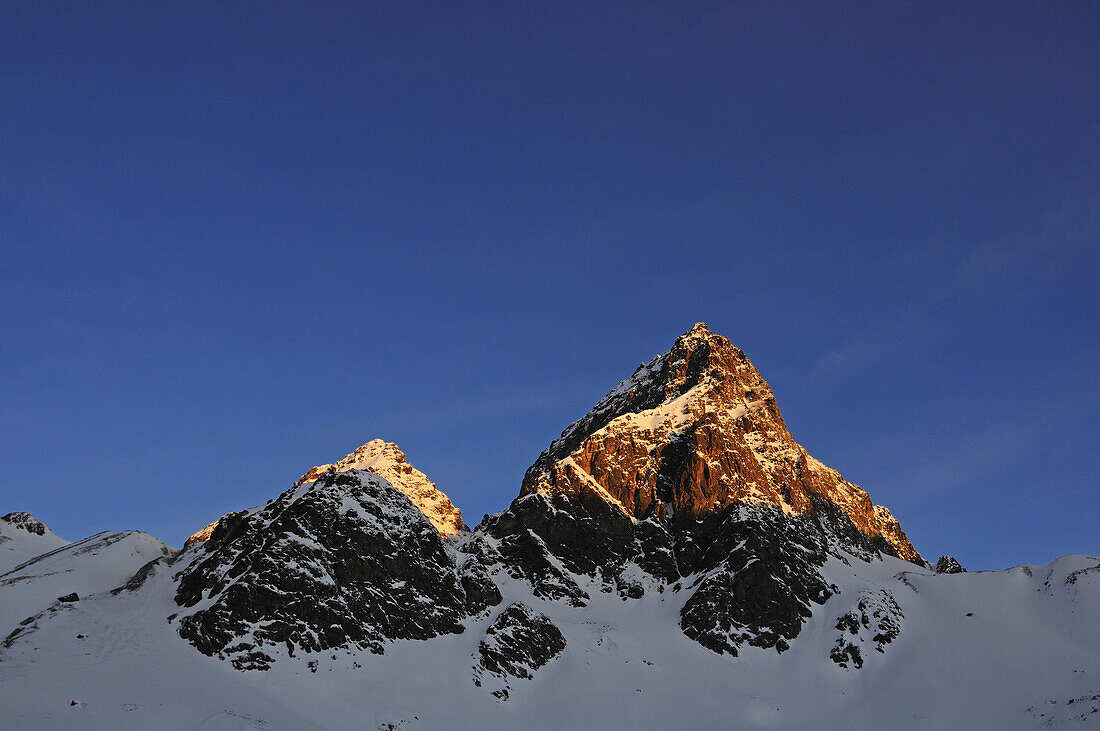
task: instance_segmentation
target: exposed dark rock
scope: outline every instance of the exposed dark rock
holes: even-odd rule
[[[859,648],[864,645],[871,646],[880,653],[900,634],[903,615],[894,597],[885,589],[861,591],[855,608],[838,617],[835,627],[842,632],[830,654],[832,660],[846,669],[850,661],[857,670],[863,666],[862,653]]]
[[[536,671],[562,652],[567,645],[564,636],[548,617],[533,610],[523,603],[518,602],[510,605],[502,611],[487,629],[484,639],[479,643],[477,661],[474,670],[474,681],[477,686],[490,685],[496,686],[490,692],[499,699],[506,700],[509,694],[509,680],[514,679],[531,679]],[[490,684],[488,676],[495,676],[496,681]]]
[[[585,576],[627,595],[640,596],[638,584],[623,578],[624,569],[632,562],[664,583],[679,579],[671,537],[666,527],[654,521],[634,521],[616,507],[598,499],[579,499],[562,494],[545,495],[536,493],[516,499],[508,510],[486,518],[471,541],[459,550],[479,552],[487,565],[503,564],[514,578],[527,578],[531,583],[537,597],[549,599],[566,599],[577,607],[586,604],[589,597],[574,577]],[[489,551],[480,546],[487,539],[494,539],[495,550]]]
[[[164,559],[155,559],[143,565],[129,580],[122,585],[110,591],[115,596],[123,591],[135,591],[142,586],[149,577],[154,573],[156,568]]]
[[[79,597],[76,591],[68,594],[58,597],[59,602],[67,603],[71,603],[79,601]]]
[[[26,512],[12,512],[0,517],[0,519],[12,525],[16,528],[32,534],[42,536],[47,532],[48,528],[43,522]]]
[[[935,572],[938,574],[953,574],[967,572],[956,559],[950,556],[944,555],[939,558],[935,566]]]
[[[464,630],[460,620],[500,601],[499,592],[486,573],[471,565],[460,571],[440,534],[408,498],[375,474],[353,470],[327,474],[314,481],[287,491],[275,501],[255,511],[230,514],[219,521],[204,548],[178,575],[177,604],[187,608],[203,602],[202,610],[181,614],[179,633],[205,654],[227,657],[240,669],[266,668],[272,660],[266,645],[313,651],[350,646],[382,654],[386,639],[423,639]]]
[[[731,508],[725,515],[700,522],[692,532],[691,559],[681,553],[681,564],[705,576],[681,611],[681,627],[686,635],[715,652],[737,655],[739,646],[745,644],[784,651],[800,632],[803,623],[812,613],[811,604],[823,604],[837,589],[823,579],[819,570],[828,556],[819,527],[809,518],[791,518],[769,506]]]
[[[849,667],[849,663],[856,669],[862,668],[863,664],[862,654],[858,646],[842,637],[837,639],[836,643],[830,653],[830,659],[838,665],[846,669]]]

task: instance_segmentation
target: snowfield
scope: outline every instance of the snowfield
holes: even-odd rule
[[[8,635],[20,621],[47,608],[60,597],[76,593],[78,597],[106,591],[122,584],[142,566],[153,559],[174,554],[175,550],[149,534],[136,531],[103,532],[74,543],[65,543],[60,547],[24,562],[0,576],[0,634]]]
[[[7,726],[48,728],[239,729],[514,728],[1000,728],[1077,727],[1099,721],[1100,717],[1100,558],[1072,554],[1045,566],[1019,566],[1005,571],[939,574],[889,556],[873,562],[829,560],[824,573],[841,591],[817,608],[787,652],[746,647],[738,657],[716,654],[688,639],[676,625],[686,593],[668,589],[631,600],[586,585],[592,600],[587,608],[537,599],[526,582],[495,575],[505,601],[467,622],[463,633],[419,641],[389,641],[382,656],[363,651],[288,654],[281,648],[264,648],[278,659],[267,671],[238,672],[229,663],[202,655],[176,633],[173,574],[200,554],[193,546],[172,566],[160,559],[139,587],[83,597],[78,602],[53,604],[0,648],[0,700]],[[549,617],[565,636],[566,650],[527,680],[510,678],[510,698],[503,702],[473,683],[478,643],[495,617],[516,600]],[[861,594],[882,589],[894,598],[901,613],[900,632],[880,653],[870,637],[847,635],[862,647],[863,667],[844,669],[829,658],[839,636],[838,617],[854,609]]]

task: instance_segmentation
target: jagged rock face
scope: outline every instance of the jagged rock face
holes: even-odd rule
[[[936,573],[941,574],[948,574],[963,573],[967,570],[962,567],[960,563],[952,556],[944,555],[939,558],[935,566]]]
[[[531,679],[535,672],[563,652],[566,646],[566,641],[560,630],[549,618],[519,601],[505,608],[486,630],[485,637],[479,642],[477,660],[474,670],[474,683],[480,687],[496,685],[490,692],[501,700],[507,700],[510,691],[509,680],[514,679]]]
[[[33,535],[42,536],[46,534],[49,529],[46,524],[39,520],[29,513],[23,512],[12,512],[0,517],[0,519],[10,524],[16,528],[27,532]]]
[[[410,500],[385,480],[371,473],[353,469],[341,472],[327,472],[288,491],[266,506],[222,518],[198,554],[187,552],[191,562],[179,572],[176,602],[186,610],[180,613],[179,633],[204,653],[230,659],[238,669],[266,668],[272,660],[269,648],[278,646],[290,653],[352,647],[382,653],[386,639],[423,639],[464,630],[460,621],[500,601],[499,591],[477,563],[459,567],[436,528]]]
[[[711,650],[736,656],[742,644],[784,651],[800,632],[803,622],[812,614],[812,604],[821,605],[835,592],[837,588],[824,580],[819,571],[827,559],[828,543],[819,525],[809,516],[790,518],[770,505],[746,505],[732,508],[722,516],[713,516],[701,522],[681,540],[680,562],[686,572],[697,575],[694,592],[681,609],[681,627],[685,634]]]
[[[743,645],[785,650],[814,609],[838,590],[823,578],[822,567],[829,558],[873,560],[886,553],[924,564],[887,509],[873,505],[865,492],[807,454],[788,432],[770,389],[744,353],[700,323],[677,339],[671,351],[640,367],[552,443],[526,473],[520,495],[507,510],[487,518],[459,549],[476,556],[487,568],[529,581],[536,597],[588,605],[592,588],[631,599],[652,591],[690,592],[679,615],[683,633],[715,652],[737,655]]]
[[[865,661],[863,650],[872,647],[879,653],[884,653],[886,647],[899,636],[904,615],[892,594],[886,588],[861,591],[855,608],[837,618],[835,628],[841,632],[830,652],[830,659],[842,668],[861,669]]]
[[[525,474],[520,495],[538,492],[580,495],[590,493],[619,506],[629,517],[700,519],[739,503],[769,503],[794,516],[814,511],[823,502],[839,507],[856,527],[890,553],[911,561],[924,563],[887,508],[872,505],[867,493],[809,455],[790,435],[769,386],[742,351],[700,323],[676,340],[671,350],[639,368],[551,444]]]
[[[664,525],[655,520],[635,521],[616,507],[590,495],[576,497],[559,493],[551,495],[535,494],[520,497],[505,511],[486,518],[470,541],[460,546],[459,550],[475,554],[488,567],[503,567],[514,578],[525,578],[531,583],[535,596],[550,600],[564,599],[576,606],[586,606],[590,598],[576,577],[592,577],[599,581],[602,591],[618,591],[624,596],[640,596],[644,589],[633,576],[634,567],[661,584],[670,583],[680,577],[673,549],[673,538]]]
[[[381,476],[409,498],[431,521],[442,536],[450,536],[465,528],[460,511],[450,500],[426,475],[407,462],[406,456],[395,444],[377,438],[363,445],[336,463],[316,466],[300,478],[299,484],[316,479],[328,471],[342,472],[351,469],[365,470]]]
[[[860,531],[842,511],[830,504],[796,516],[763,502],[734,505],[699,520],[635,519],[594,493],[569,494],[534,493],[517,498],[507,510],[487,518],[457,550],[470,554],[490,570],[528,581],[536,598],[579,606],[589,605],[592,590],[617,593],[624,599],[637,599],[650,592],[689,592],[680,614],[681,631],[710,650],[736,656],[743,645],[786,650],[816,606],[825,603],[838,589],[823,578],[821,568],[831,555],[847,562],[851,557],[871,559],[878,556],[878,542]]]

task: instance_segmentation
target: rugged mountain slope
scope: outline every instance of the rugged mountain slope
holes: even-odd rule
[[[53,533],[45,523],[26,512],[13,512],[0,517],[0,575],[11,570],[18,565],[39,555],[68,544],[66,540]]]
[[[421,640],[384,640],[384,655],[353,648],[288,652],[276,644],[263,646],[276,659],[267,671],[237,671],[232,664],[197,652],[165,618],[178,611],[175,572],[188,562],[188,551],[173,564],[156,561],[139,586],[51,607],[30,630],[0,645],[0,706],[5,726],[48,728],[464,729],[657,728],[1085,728],[1100,712],[1100,558],[1070,555],[1048,566],[1022,566],[1007,571],[940,574],[888,556],[877,562],[829,558],[821,569],[826,581],[840,589],[823,605],[815,605],[799,637],[784,654],[746,645],[737,657],[711,652],[675,628],[687,592],[650,592],[632,601],[585,583],[592,596],[586,607],[532,597],[525,580],[497,576],[504,601],[487,612],[461,620],[464,631]],[[875,636],[893,634],[879,598],[885,590],[896,603],[897,632],[888,643]],[[858,649],[862,664],[839,663],[831,656],[840,640]]]
[[[103,532],[73,543],[68,543],[34,557],[0,575],[0,635],[6,636],[21,621],[43,610],[63,597],[70,601],[78,601],[90,595],[110,590],[129,579],[137,570],[150,561],[175,554],[176,550],[151,535],[137,531]]]
[[[206,542],[192,546],[183,556],[188,563],[177,573],[176,601],[183,609],[173,617],[180,634],[203,653],[229,659],[239,669],[267,668],[274,660],[273,652],[313,652],[335,649],[363,649],[382,654],[386,639],[425,639],[462,630],[461,620],[500,601],[498,590],[476,566],[460,568],[436,528],[405,495],[376,474],[347,467],[339,472],[327,470],[298,484],[267,505],[221,518]]]

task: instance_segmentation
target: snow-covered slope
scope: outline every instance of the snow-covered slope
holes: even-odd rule
[[[0,575],[14,568],[14,567],[39,555],[63,546],[69,542],[53,533],[46,524],[28,513],[16,512],[0,516]]]
[[[0,635],[6,636],[21,621],[41,611],[63,597],[75,594],[78,601],[89,595],[113,589],[126,581],[144,564],[157,558],[172,555],[176,551],[149,534],[137,531],[103,532],[74,543],[68,543],[30,559],[0,575]]]
[[[951,729],[1072,727],[1095,720],[1100,702],[1100,558],[1068,555],[1046,567],[1026,566],[999,572],[940,574],[888,557],[873,562],[829,560],[824,574],[840,591],[815,609],[800,638],[784,654],[748,646],[738,657],[716,654],[673,630],[685,593],[671,590],[628,601],[588,585],[593,600],[584,608],[533,597],[525,581],[497,576],[506,599],[493,610],[462,621],[463,632],[422,640],[386,640],[383,655],[355,649],[289,653],[275,644],[267,650],[278,659],[266,671],[239,672],[229,663],[197,653],[165,619],[175,614],[173,567],[161,562],[137,588],[52,608],[35,622],[36,628],[0,646],[0,702],[7,723],[40,727],[343,729],[401,729],[720,728],[906,728]],[[483,644],[495,652],[517,601],[558,628],[565,648],[525,677],[491,674],[482,666]],[[887,596],[896,604],[899,632],[883,644],[859,620],[861,600]],[[842,636],[862,649],[862,668],[843,667],[830,657]],[[855,612],[859,629],[854,635],[840,618]],[[506,701],[492,692],[506,687]]]

